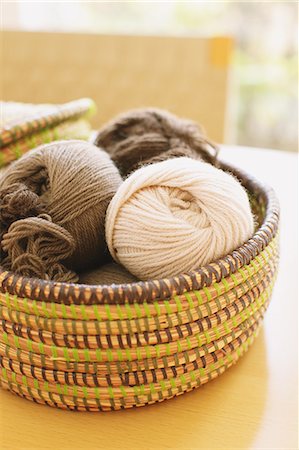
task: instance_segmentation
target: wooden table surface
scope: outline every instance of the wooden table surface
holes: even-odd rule
[[[90,450],[101,449],[146,450],[179,449],[183,450],[200,449],[298,449],[297,432],[297,357],[298,351],[297,316],[297,157],[290,153],[241,147],[222,147],[221,157],[246,169],[275,188],[281,204],[281,254],[280,269],[271,304],[267,313],[262,331],[252,347],[239,363],[217,379],[192,392],[162,403],[138,409],[107,413],[78,413],[62,411],[32,403],[0,390],[1,420],[0,448],[4,450],[56,450],[81,449]]]

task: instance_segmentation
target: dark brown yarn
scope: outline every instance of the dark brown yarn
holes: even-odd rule
[[[102,127],[96,136],[94,142],[97,146],[101,147],[107,151],[123,176],[124,177],[141,166],[150,163],[157,162],[176,157],[185,156],[206,161],[215,164],[218,151],[216,145],[209,141],[205,136],[200,126],[194,122],[189,120],[179,118],[165,110],[154,108],[146,108],[140,109],[132,110],[120,115]]]
[[[37,194],[29,189],[24,183],[14,183],[7,188],[0,191],[0,231],[1,235],[3,230],[7,229],[15,220],[23,219],[27,217],[35,216],[41,214],[44,210],[44,206]]]
[[[78,277],[72,270],[67,269],[63,263],[57,261],[57,257],[62,260],[70,256],[75,251],[75,241],[69,232],[56,224],[52,223],[51,217],[47,214],[40,214],[36,217],[31,217],[13,222],[9,228],[9,232],[5,233],[2,239],[1,245],[6,253],[6,257],[1,261],[1,265],[5,268],[23,276],[43,278],[59,281],[65,281],[70,282],[77,281]]]

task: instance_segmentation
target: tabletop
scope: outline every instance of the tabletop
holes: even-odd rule
[[[217,379],[189,393],[162,403],[137,409],[105,413],[78,413],[53,409],[32,403],[0,389],[0,449],[5,450],[69,450],[94,450],[98,449],[147,450],[179,449],[183,450],[212,449],[298,449],[297,384],[298,380],[297,269],[297,203],[297,155],[279,151],[241,147],[222,146],[221,158],[245,169],[272,186],[276,190],[281,206],[281,229],[280,233],[281,255],[279,272],[271,303],[260,334],[248,352],[238,363]]]

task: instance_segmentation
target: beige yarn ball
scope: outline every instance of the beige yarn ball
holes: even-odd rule
[[[118,189],[107,210],[106,223],[106,238],[109,250],[113,258],[141,280],[169,277],[193,270],[222,257],[241,245],[252,236],[254,229],[254,221],[246,191],[234,177],[206,163],[183,157],[145,166],[128,177]]]

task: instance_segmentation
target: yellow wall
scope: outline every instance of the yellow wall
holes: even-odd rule
[[[3,33],[2,58],[2,96],[4,100],[40,103],[46,102],[59,103],[82,97],[92,97],[98,106],[98,112],[93,121],[93,125],[97,127],[117,113],[130,108],[146,106],[156,106],[168,109],[173,112],[193,119],[202,123],[210,138],[223,143],[225,133],[228,90],[228,70],[232,43],[230,38],[223,37],[213,38],[197,38],[134,36],[113,36],[57,33],[7,32]]]

